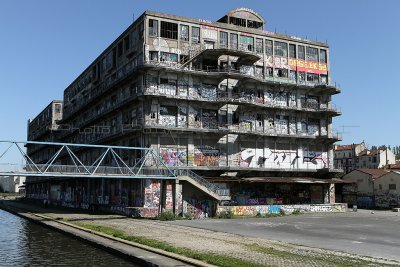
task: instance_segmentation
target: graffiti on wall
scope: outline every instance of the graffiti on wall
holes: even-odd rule
[[[396,207],[400,206],[400,194],[398,193],[391,193],[387,192],[389,193],[380,193],[375,195],[375,205],[376,207],[385,208]]]
[[[168,166],[181,166],[186,165],[187,159],[187,154],[186,149],[182,149],[177,148],[174,146],[166,146],[164,147],[160,147],[160,153],[162,161]]]
[[[144,206],[150,208],[158,207],[160,202],[160,182],[155,180],[154,181],[150,180],[146,180],[145,195],[145,201]]]
[[[196,146],[194,152],[194,158],[193,165],[196,166],[219,166],[220,154],[220,150],[209,146]]]
[[[320,164],[321,166],[322,164],[325,169],[328,165],[328,161],[327,152],[319,152],[313,151],[303,150],[303,162],[306,163],[306,162],[309,163],[310,162],[316,165]]]
[[[167,184],[166,187],[166,191],[165,208],[168,209],[173,209],[173,193],[172,184]]]
[[[246,206],[219,206],[217,212],[219,213],[224,212],[229,210],[236,216],[251,216],[271,214],[278,214],[282,211],[288,214],[295,212],[293,211],[308,212],[347,212],[347,205],[340,203],[336,203],[334,204],[303,204],[295,205],[297,204],[291,205],[268,205]]]
[[[278,57],[268,56],[267,59],[267,67],[271,67],[284,69],[288,69],[289,67],[288,63],[288,59],[284,57]]]
[[[327,64],[323,63],[313,62],[300,59],[289,58],[289,63],[290,69],[299,71],[304,72],[308,72],[316,74],[326,74],[327,72]]]
[[[183,213],[188,215],[196,219],[200,219],[207,218],[211,216],[213,216],[214,205],[213,201],[209,200],[204,200],[192,199],[187,201],[183,201]]]

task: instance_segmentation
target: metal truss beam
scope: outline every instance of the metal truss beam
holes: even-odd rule
[[[160,157],[150,148],[115,146],[97,145],[45,142],[27,141],[28,142],[6,141],[0,141],[0,144],[8,144],[7,150],[2,153],[0,152],[1,157],[8,153],[14,145],[19,152],[25,163],[23,167],[24,171],[8,172],[0,170],[0,176],[25,176],[55,178],[103,178],[126,179],[176,179],[175,172],[171,171],[162,161]],[[20,147],[27,146],[39,146],[54,147],[54,151],[56,151],[53,155],[49,155],[46,164],[41,164],[35,161]],[[72,149],[98,150],[99,155],[92,164],[85,164]],[[143,157],[138,159],[134,166],[130,166],[116,151],[141,151]],[[58,162],[61,158],[65,161],[72,162],[68,165],[63,165]],[[107,156],[110,160],[105,164]]]

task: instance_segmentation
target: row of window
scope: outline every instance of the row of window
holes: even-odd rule
[[[313,47],[300,45],[290,44],[283,42],[265,39],[265,50],[264,48],[264,39],[260,38],[256,38],[254,43],[254,37],[240,35],[240,40],[238,34],[219,31],[219,47],[221,48],[242,49],[256,52],[261,54],[265,52],[267,55],[271,55],[301,59],[313,62],[327,63],[327,50]],[[178,30],[178,24],[164,21],[161,21],[160,37],[177,40],[178,38],[183,41],[189,41],[189,25],[179,25],[179,32]],[[149,37],[158,37],[159,31],[158,26],[160,21],[151,19],[149,21]],[[191,28],[192,32],[191,36],[192,43],[200,43],[200,28],[192,26]]]

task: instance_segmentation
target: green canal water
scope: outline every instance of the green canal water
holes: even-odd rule
[[[60,233],[31,222],[0,209],[0,266],[41,266],[110,266],[114,267],[121,266],[138,266],[121,258]]]

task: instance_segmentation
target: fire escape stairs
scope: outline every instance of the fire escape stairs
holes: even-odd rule
[[[229,195],[229,190],[223,189],[221,189],[216,185],[210,182],[199,175],[190,170],[186,169],[179,169],[181,170],[176,170],[176,175],[178,182],[185,181],[189,183],[215,199],[219,201],[227,200],[231,200],[230,193]]]

